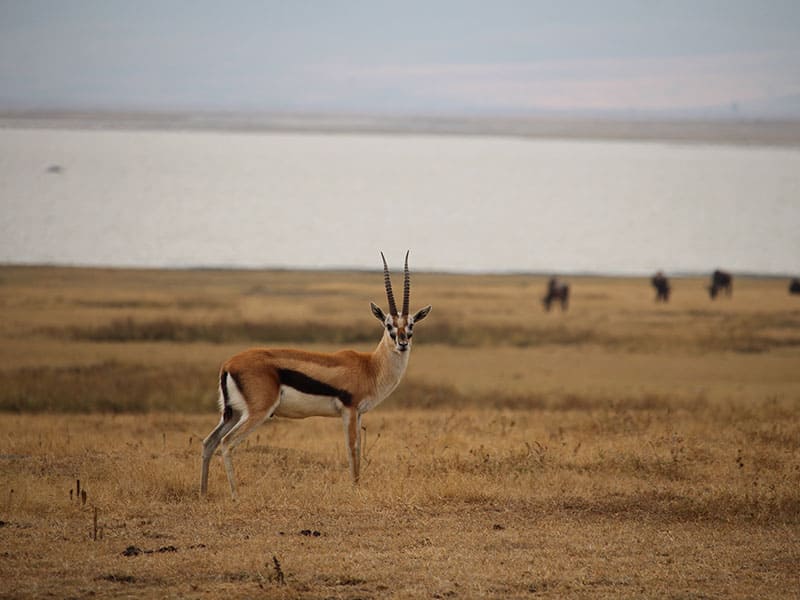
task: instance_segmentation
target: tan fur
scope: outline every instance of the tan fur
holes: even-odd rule
[[[307,375],[337,388],[349,391],[353,396],[353,402],[357,403],[375,392],[374,382],[378,371],[385,362],[373,354],[345,350],[332,353],[309,352],[292,349],[253,348],[240,353],[230,358],[222,365],[221,370],[230,373],[241,387],[241,391],[249,405],[274,404],[276,391],[273,384],[280,385],[277,369],[290,369],[302,372]]]

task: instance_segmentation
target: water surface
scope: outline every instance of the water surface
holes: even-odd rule
[[[780,274],[800,271],[800,149],[773,147],[663,144],[647,142],[572,141],[457,136],[233,133],[212,132],[0,129],[0,262],[160,267],[232,266],[237,267],[376,268],[380,248],[396,266],[406,248],[412,248],[414,268],[454,271],[522,271],[648,274],[659,268],[671,272],[705,272],[718,266],[736,271]]]

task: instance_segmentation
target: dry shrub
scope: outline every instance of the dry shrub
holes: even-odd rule
[[[0,371],[0,410],[19,412],[57,411],[62,412],[145,412],[155,410],[169,410],[193,412],[205,411],[214,405],[216,394],[216,368],[210,365],[206,368],[186,365],[150,366],[108,362],[98,364],[64,367],[34,367]]]
[[[502,345],[522,348],[589,345],[616,350],[635,351],[674,348],[692,352],[727,351],[742,353],[761,353],[776,349],[800,347],[800,320],[792,310],[774,314],[710,314],[702,317],[688,335],[676,334],[660,327],[657,331],[642,328],[610,329],[572,322],[511,324],[483,323],[455,324],[445,316],[425,324],[425,342],[464,348]],[[371,343],[377,340],[377,330],[373,322],[366,320],[344,323],[309,320],[251,320],[233,321],[221,319],[207,320],[185,320],[172,317],[144,320],[128,316],[100,324],[42,328],[41,332],[54,338],[98,342],[168,342],[191,343],[201,342],[222,343],[241,342],[279,344],[348,344]],[[676,322],[681,322],[692,316],[691,311],[682,316],[676,315]]]
[[[45,331],[53,336],[97,342],[121,342],[164,341],[189,343],[202,341],[215,343],[268,341],[274,343],[298,342],[303,343],[356,343],[376,340],[376,327],[370,322],[350,326],[334,325],[321,322],[290,322],[282,321],[262,322],[240,321],[235,322],[219,320],[208,322],[189,322],[172,318],[143,321],[130,318],[115,319],[105,324],[90,326],[75,326],[62,329],[49,329]]]

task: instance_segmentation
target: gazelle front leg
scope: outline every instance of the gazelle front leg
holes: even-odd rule
[[[356,408],[345,408],[342,413],[348,458],[353,483],[357,484],[359,480],[361,451],[360,449],[361,427],[361,415]]]

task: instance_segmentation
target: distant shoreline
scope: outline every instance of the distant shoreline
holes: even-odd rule
[[[413,135],[450,135],[512,137],[518,138],[658,142],[666,143],[800,147],[800,120],[716,119],[691,118],[673,119],[547,116],[519,117],[490,117],[398,116],[343,114],[242,113],[170,112],[0,111],[0,128],[192,131],[216,131],[225,132]]]
[[[377,272],[378,269],[363,267],[332,267],[274,266],[240,266],[208,265],[182,266],[110,265],[67,263],[6,262],[0,262],[0,273],[5,270],[23,269],[40,270],[48,269],[67,271],[168,272],[290,272],[306,273],[347,274]],[[414,269],[417,274],[460,277],[517,277],[548,278],[555,274],[551,271],[499,270],[471,271],[433,269]],[[649,280],[653,273],[625,273],[578,271],[563,270],[558,272],[560,276],[579,279],[620,279],[629,280],[636,279]],[[789,273],[763,273],[731,270],[736,278],[764,280],[796,279],[797,275]],[[670,278],[677,279],[707,280],[711,272],[710,268],[707,272],[679,270],[665,272]]]

